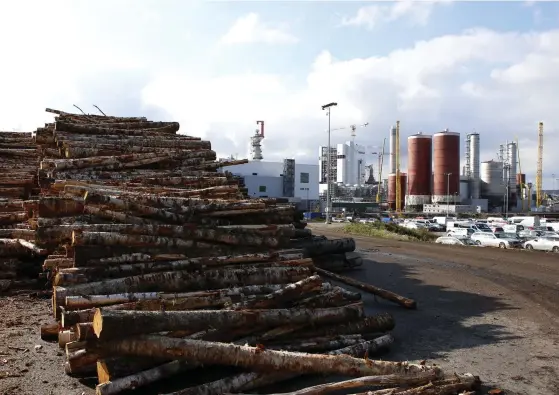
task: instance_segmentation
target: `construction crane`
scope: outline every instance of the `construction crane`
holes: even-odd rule
[[[400,215],[402,210],[401,203],[401,196],[402,190],[401,192],[400,169],[400,123],[399,119],[396,123],[396,153],[395,151],[396,157],[396,195],[395,199],[396,199],[395,205],[397,214]]]
[[[536,208],[541,207],[543,198],[542,194],[543,162],[543,126],[544,128],[543,122],[539,122],[538,135],[538,157],[537,164],[536,183],[535,188],[536,186]]]
[[[382,146],[367,146],[367,148],[375,148],[380,149],[379,151],[375,152],[371,152],[371,154],[376,155],[374,154],[378,155],[378,184],[377,188],[376,201],[377,203],[381,203],[381,194],[382,174],[383,168],[384,156],[388,154],[385,153],[386,138],[384,138]]]
[[[520,193],[521,207],[522,213],[525,209],[524,204],[524,193],[526,186],[521,177],[520,178],[519,182],[520,186]],[[519,144],[518,138],[515,136],[517,155],[519,174],[522,174]]]
[[[369,125],[369,124],[367,121],[366,123],[359,125],[354,124],[344,127],[337,128],[333,129],[331,129],[331,131],[344,130],[348,128],[352,129],[351,130],[351,137],[353,142],[355,141],[356,133],[356,129],[360,127],[365,127]]]

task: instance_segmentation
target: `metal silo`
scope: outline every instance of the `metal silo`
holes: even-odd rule
[[[387,202],[390,209],[396,209],[396,174],[389,174],[388,179],[388,189]],[[406,200],[406,196],[407,174],[405,173],[400,173],[401,208],[402,206],[403,208]]]
[[[460,185],[460,134],[446,130],[446,131],[434,134],[433,139],[434,177],[433,188],[433,203],[454,202],[459,199]]]
[[[480,173],[481,177],[481,193],[483,197],[489,200],[489,205],[493,207],[497,207],[502,205],[504,201],[505,188],[502,177],[503,173],[503,163],[495,161],[485,161],[481,163]]]
[[[406,206],[419,206],[430,203],[431,194],[432,156],[432,136],[419,133],[408,137],[408,185]]]
[[[472,133],[467,135],[466,144],[466,174],[471,181],[470,184],[470,194],[472,199],[479,199],[480,195],[480,137],[478,133]]]
[[[397,130],[395,126],[393,126],[390,131],[389,148],[390,161],[389,162],[389,173],[391,174],[395,174],[397,170],[396,159],[396,136]]]

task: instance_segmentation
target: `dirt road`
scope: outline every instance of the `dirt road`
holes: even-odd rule
[[[472,247],[460,247],[353,236],[356,240],[358,249],[366,258],[363,269],[348,273],[351,277],[395,291],[418,301],[418,311],[408,311],[384,301],[365,296],[365,304],[373,311],[389,311],[395,316],[397,324],[395,332],[399,343],[387,358],[432,361],[447,369],[477,374],[489,384],[507,390],[507,394],[541,394],[558,395],[559,388],[559,255],[531,252]],[[312,225],[313,233],[340,237],[341,227],[334,225]]]

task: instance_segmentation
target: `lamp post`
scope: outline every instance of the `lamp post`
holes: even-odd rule
[[[451,173],[445,173],[445,174],[447,178],[447,195],[446,200],[447,198],[447,205],[446,216],[448,219],[449,214],[449,210],[450,192],[449,193],[450,176],[453,174]]]
[[[553,182],[553,190],[555,193],[556,187],[556,175],[554,174],[552,174]]]
[[[327,110],[328,122],[328,132],[327,165],[327,173],[326,208],[326,223],[331,225],[331,190],[330,192],[331,184],[331,107],[337,106],[337,102],[332,102],[322,106],[322,110]]]

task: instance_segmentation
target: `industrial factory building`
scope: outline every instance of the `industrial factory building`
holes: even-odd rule
[[[366,152],[365,147],[355,143],[354,141],[348,141],[330,148],[331,172],[331,177],[332,183],[344,185],[362,185],[366,177],[365,158]],[[320,176],[321,190],[326,190],[328,162],[328,146],[319,146],[319,172]]]
[[[221,169],[243,178],[245,186],[248,190],[249,196],[253,197],[288,198],[302,209],[309,209],[315,207],[319,204],[319,165],[296,163],[294,159],[285,159],[281,162],[263,161],[262,142],[264,138],[264,121],[255,121],[259,127],[250,139],[250,162],[245,164],[231,166]]]
[[[284,162],[272,162],[253,160],[246,164],[230,166],[224,170],[243,177],[246,189],[248,188],[249,195],[253,197],[290,197],[302,201],[317,201],[319,197],[319,190],[318,186],[319,174],[317,165],[296,163],[294,159],[284,159]]]
[[[512,142],[501,145],[497,160],[480,161],[480,135],[476,133],[468,134],[465,139],[465,165],[461,173],[460,169],[461,153],[461,134],[447,130],[431,135],[420,133],[407,137],[407,151],[408,155],[407,172],[400,171],[401,207],[410,212],[424,212],[428,214],[497,211],[518,211],[522,209],[521,201],[527,197],[521,186],[525,185],[525,176],[517,172],[518,159],[517,144]],[[388,181],[388,207],[392,209],[396,207],[397,165],[395,152],[399,149],[396,142],[399,138],[395,126],[390,130],[390,159]]]

